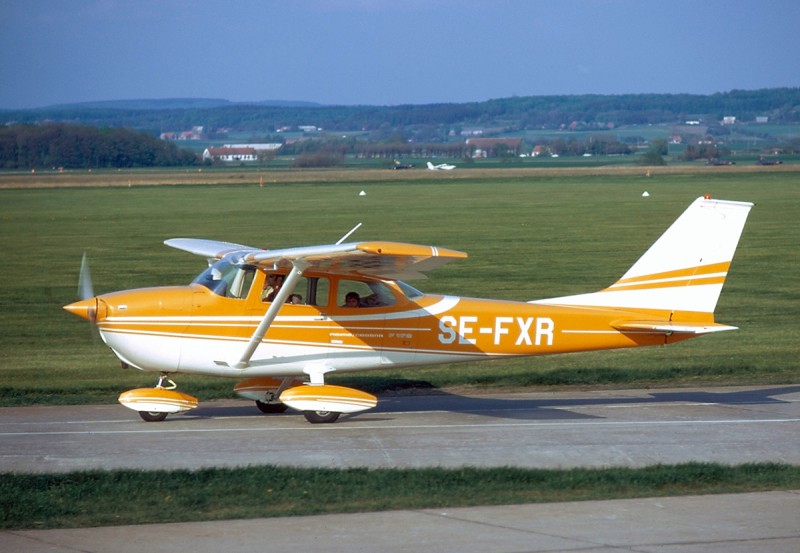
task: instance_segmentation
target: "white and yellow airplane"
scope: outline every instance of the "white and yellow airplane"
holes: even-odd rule
[[[95,323],[103,340],[126,366],[161,374],[157,386],[124,392],[118,400],[149,422],[196,407],[198,399],[177,391],[170,376],[181,373],[211,375],[239,380],[234,389],[238,395],[254,400],[263,412],[282,412],[288,407],[301,411],[310,423],[334,422],[341,414],[359,412],[377,405],[375,396],[355,389],[324,383],[328,374],[510,357],[669,344],[700,335],[737,328],[716,323],[713,313],[752,203],[698,198],[618,281],[599,292],[526,302],[517,302],[425,294],[403,281],[468,255],[451,249],[402,243],[369,241],[267,250],[225,242],[188,238],[169,239],[166,245],[208,258],[209,267],[188,286],[150,288],[95,295],[82,268],[83,299],[64,308]]]
[[[456,167],[455,165],[449,164],[444,163],[435,165],[431,162],[427,162],[427,168],[430,170],[443,170],[447,171],[455,169]]]

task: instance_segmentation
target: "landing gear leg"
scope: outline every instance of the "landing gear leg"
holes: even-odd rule
[[[262,413],[269,414],[283,413],[288,409],[288,405],[281,402],[279,398],[281,393],[290,387],[294,381],[294,378],[290,377],[286,377],[282,381],[279,387],[274,390],[265,391],[263,400],[255,400],[255,404]]]
[[[170,376],[166,373],[161,373],[158,381],[155,387],[157,389],[173,390],[177,388],[177,384],[168,377]],[[166,386],[164,385],[165,381],[167,384]]]

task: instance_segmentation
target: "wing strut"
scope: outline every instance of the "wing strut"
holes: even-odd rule
[[[305,269],[305,264],[301,259],[293,260],[293,267],[255,331],[248,344],[241,358],[234,366],[236,369],[246,369],[256,349],[261,342],[276,316],[278,312],[283,305]]]
[[[357,230],[361,225],[362,227],[362,223],[360,222],[352,229],[343,236],[337,241],[335,245],[339,245],[343,243],[345,239],[346,239]]]

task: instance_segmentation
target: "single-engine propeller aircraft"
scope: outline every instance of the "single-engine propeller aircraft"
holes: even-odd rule
[[[449,164],[444,163],[435,165],[431,162],[427,162],[427,168],[430,170],[445,170],[447,171],[455,169],[456,167],[455,165]]]
[[[126,366],[161,374],[157,386],[124,392],[118,400],[149,422],[196,407],[198,399],[177,391],[171,375],[184,373],[210,375],[240,380],[233,388],[238,395],[254,400],[263,412],[282,412],[288,407],[301,411],[310,423],[332,423],[343,413],[356,413],[376,406],[376,396],[354,389],[325,383],[327,374],[395,367],[407,367],[486,359],[669,344],[700,335],[737,328],[714,322],[714,310],[752,203],[717,200],[699,197],[618,281],[599,292],[525,302],[516,302],[425,294],[404,282],[452,261],[468,257],[466,253],[438,247],[379,241],[344,242],[328,245],[265,250],[232,243],[192,238],[169,239],[166,245],[207,258],[210,265],[189,286],[149,288],[94,295],[86,269],[80,270],[83,299],[64,308],[93,322],[103,340]]]

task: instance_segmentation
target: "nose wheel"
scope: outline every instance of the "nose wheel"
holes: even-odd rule
[[[168,412],[150,411],[138,411],[139,416],[146,422],[160,422],[166,419]],[[162,373],[159,378],[157,383],[154,389],[161,390],[173,390],[177,388],[177,384],[169,378],[167,374]]]
[[[165,420],[168,414],[181,412],[196,408],[198,404],[197,398],[174,390],[178,386],[170,379],[166,373],[162,373],[155,388],[143,388],[127,391],[119,396],[119,402],[126,407],[137,412],[142,420],[149,422],[159,422]]]

